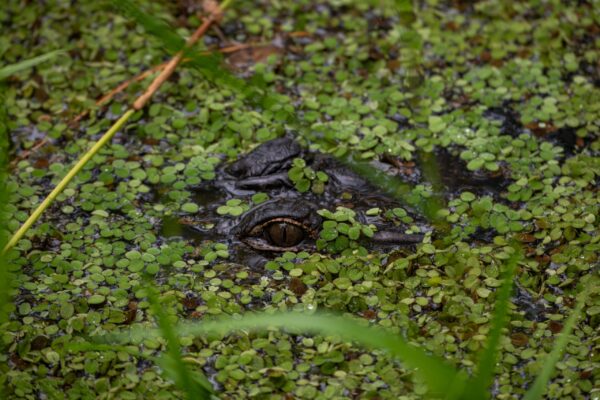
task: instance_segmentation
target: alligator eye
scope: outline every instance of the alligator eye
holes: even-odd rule
[[[299,226],[285,222],[274,222],[264,228],[264,232],[267,239],[273,244],[279,247],[292,247],[300,243],[305,238],[305,232],[303,228]]]

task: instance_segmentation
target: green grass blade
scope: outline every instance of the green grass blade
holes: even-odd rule
[[[447,207],[445,196],[445,187],[442,181],[440,166],[434,153],[422,151],[418,151],[418,156],[420,160],[420,164],[424,180],[431,184],[434,192],[432,196],[425,199],[423,199],[422,212],[429,220],[435,223],[438,231],[443,232],[450,232],[450,224],[444,219],[440,218],[438,212],[442,209]]]
[[[158,39],[169,52],[174,53],[184,49],[185,45],[185,40],[176,33],[176,29],[167,22],[151,15],[145,12],[138,7],[130,0],[112,0],[111,3],[116,10],[124,16],[132,19],[138,24],[143,27],[146,32]],[[220,4],[221,12],[231,5],[232,0],[226,0]]]
[[[148,299],[150,303],[152,311],[157,321],[160,332],[162,336],[167,342],[167,355],[161,359],[161,366],[164,370],[184,392],[188,400],[205,399],[210,399],[212,388],[199,384],[198,380],[194,378],[189,370],[181,358],[181,351],[178,337],[174,328],[171,324],[159,301],[158,297],[153,287],[148,287]]]
[[[7,310],[10,299],[11,283],[11,278],[8,266],[7,256],[4,252],[0,251],[0,324],[1,324],[7,321]],[[8,232],[4,229],[7,225],[6,220],[6,205],[8,201],[8,195],[6,185],[6,174],[0,172],[0,248],[4,248],[8,239]]]
[[[5,107],[3,86],[0,81],[0,249],[4,248],[8,239],[8,232],[5,228],[7,225],[6,207],[8,203],[7,177],[8,149],[8,140],[7,115]],[[0,250],[0,326],[8,320],[8,308],[10,301],[11,277],[9,272],[7,259],[5,253]],[[0,398],[4,398],[4,380],[0,378]]]
[[[470,389],[470,393],[474,394],[474,398],[484,399],[489,397],[488,389],[491,385],[493,379],[494,369],[498,355],[498,348],[503,329],[506,325],[508,321],[511,291],[517,264],[523,257],[522,249],[518,248],[514,248],[515,250],[505,264],[504,278],[501,286],[497,292],[497,297],[490,330],[488,336],[485,347],[479,359],[477,370],[477,374]]]
[[[115,9],[124,16],[132,19],[137,23],[144,28],[146,32],[159,39],[163,46],[171,53],[175,53],[183,49],[185,45],[185,41],[180,36],[175,33],[175,29],[168,24],[167,22],[152,16],[144,12],[129,0],[112,0],[111,2]]]
[[[16,245],[19,241],[47,208],[52,204],[55,199],[66,187],[74,177],[83,167],[114,135],[127,121],[133,114],[135,110],[131,109],[123,114],[111,127],[77,162],[61,180],[59,183],[35,210],[11,238],[5,246],[0,251],[6,252]]]
[[[64,50],[57,50],[29,59],[6,66],[0,68],[0,81],[3,80],[12,75],[19,72],[32,67],[55,57],[60,54],[64,53]]]
[[[65,348],[71,351],[75,352],[82,351],[122,351],[135,356],[139,355],[138,348],[134,351],[131,350],[131,346],[118,345],[110,344],[92,343],[88,342],[77,342],[75,343],[71,343]]]
[[[456,399],[460,396],[467,385],[465,374],[460,372],[440,358],[429,354],[423,350],[407,342],[399,336],[377,327],[366,326],[348,318],[344,317],[321,314],[311,315],[296,313],[283,313],[271,314],[262,313],[245,315],[237,319],[231,317],[198,323],[181,323],[173,330],[180,335],[189,335],[224,334],[247,329],[265,329],[273,327],[278,327],[297,332],[309,332],[330,335],[339,335],[343,340],[354,341],[368,347],[386,351],[412,369],[423,378],[430,390],[432,396]],[[134,328],[125,333],[96,338],[99,342],[114,341],[127,341],[134,337],[136,341],[147,337],[161,336],[161,330],[142,328]]]
[[[190,49],[185,49],[185,58],[189,61],[181,66],[193,67],[203,74],[205,78],[215,84],[225,86],[239,93],[254,105],[259,105],[266,109],[270,106],[279,104],[278,97],[265,90],[266,86],[259,75],[247,82],[228,71],[222,64],[222,54],[202,55]],[[185,41],[176,34],[176,30],[167,23],[146,13],[129,0],[113,0],[112,3],[116,10],[126,17],[130,18],[143,27],[145,31],[157,38],[168,51],[174,53],[185,48]],[[222,10],[229,6],[232,1],[225,1],[220,6]],[[289,118],[293,115],[288,113]]]
[[[368,182],[379,188],[391,197],[395,198],[401,202],[414,208],[422,215],[437,226],[440,231],[446,230],[447,223],[439,218],[438,211],[444,207],[444,204],[435,196],[430,197],[414,196],[412,192],[414,188],[412,184],[405,182],[397,176],[392,176],[377,168],[368,162],[360,161],[356,161],[355,157],[349,156],[340,161],[359,175],[367,179]],[[428,177],[425,177],[426,182]]]
[[[527,392],[523,398],[523,400],[538,400],[542,398],[549,381],[558,361],[561,357],[565,348],[567,345],[572,331],[581,312],[586,300],[588,291],[584,290],[577,302],[575,308],[567,320],[557,339],[553,349],[546,359],[544,363],[541,371],[536,378],[532,386]]]

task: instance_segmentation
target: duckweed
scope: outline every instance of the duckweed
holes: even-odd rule
[[[198,51],[238,44],[273,43],[278,54],[252,60],[238,73],[250,77],[258,92],[271,92],[277,101],[262,103],[188,65],[181,65],[145,110],[137,111],[126,127],[98,153],[8,256],[15,302],[9,305],[10,320],[2,324],[0,364],[7,398],[96,398],[109,394],[122,399],[183,397],[154,361],[165,349],[164,339],[149,339],[98,351],[66,352],[65,343],[85,343],[89,336],[154,324],[146,282],[151,281],[169,321],[200,320],[258,310],[329,310],[352,315],[402,334],[405,338],[456,365],[472,368],[487,336],[508,243],[518,240],[528,256],[518,267],[508,327],[502,339],[493,392],[498,400],[521,396],[537,374],[570,313],[581,284],[591,282],[592,292],[545,396],[555,399],[594,398],[600,380],[597,335],[600,311],[598,276],[598,181],[600,165],[597,19],[591,2],[424,2],[414,9],[410,2],[236,2],[220,22],[221,34],[209,31]],[[58,48],[68,49],[69,55],[14,75],[2,88],[6,126],[11,138],[8,214],[2,227],[13,233],[79,157],[146,86],[148,81],[133,83],[108,106],[94,106],[94,100],[134,76],[166,60],[163,45],[101,2],[82,3],[74,16],[70,2],[54,2],[11,2],[0,11],[0,23],[12,27],[0,39],[1,62],[8,64]],[[409,231],[429,223],[412,209],[427,199],[448,193],[436,214],[448,224],[447,232],[433,227],[420,245],[379,254],[359,245],[375,232],[349,208],[319,211],[324,220],[317,242],[320,251],[276,254],[260,269],[232,261],[230,242],[193,242],[183,237],[161,237],[160,224],[167,216],[195,217],[206,205],[194,201],[194,190],[216,178],[215,166],[285,133],[294,134],[310,149],[373,163],[414,184],[405,205],[375,204],[366,216],[384,218]],[[223,398],[428,398],[426,385],[384,353],[363,349],[332,336],[302,336],[273,330],[224,336],[180,338],[184,361],[194,373],[208,375]],[[193,11],[177,2],[138,2],[144,10],[177,26],[177,35],[189,37],[200,21]],[[287,175],[298,191],[309,197],[331,183],[326,171],[308,170],[303,159],[295,159]],[[269,197],[259,192],[250,198],[230,199],[216,211],[230,222]],[[439,167],[439,182],[425,178],[419,163],[427,154],[440,155],[443,150],[453,160]],[[92,112],[76,123],[73,118],[86,109]],[[467,179],[446,180],[446,171]]]

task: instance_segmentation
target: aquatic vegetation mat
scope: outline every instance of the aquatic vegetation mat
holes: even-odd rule
[[[428,398],[440,392],[403,357],[335,331],[331,321],[377,327],[389,337],[396,337],[477,383],[466,396],[486,394],[499,399],[541,395],[555,399],[594,399],[600,395],[598,326],[600,310],[598,211],[600,91],[597,2],[461,2],[234,1],[215,26],[184,55],[182,62],[145,108],[136,110],[112,139],[94,155],[11,250],[1,256],[2,300],[0,379],[4,398],[181,398],[211,394],[220,398]],[[133,79],[169,59],[202,23],[202,4],[187,1],[125,2],[127,13],[108,2],[58,2],[11,2],[0,10],[0,65],[2,99],[0,148],[8,172],[0,184],[1,247],[84,154],[148,86],[152,77]],[[247,238],[233,233],[244,216],[280,197],[300,198],[318,204],[320,223],[311,248],[273,252],[255,249]],[[274,171],[240,177],[227,169],[262,144],[281,137],[294,138],[299,153],[280,158]],[[277,315],[289,319],[288,310],[314,320],[323,329],[275,329]],[[289,244],[301,236],[282,218],[260,239]],[[389,230],[419,238],[418,243],[382,247],[373,239]],[[503,285],[515,246],[524,252],[514,267],[512,289]],[[108,104],[95,101],[131,80]],[[245,187],[254,179],[273,186]]]

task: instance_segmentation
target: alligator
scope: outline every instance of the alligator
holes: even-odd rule
[[[376,229],[373,236],[363,241],[363,245],[371,251],[391,252],[400,249],[403,254],[407,248],[421,242],[426,231],[435,234],[434,225],[418,212],[374,185],[357,173],[347,164],[329,155],[304,149],[295,139],[287,136],[260,144],[252,151],[232,163],[225,163],[218,167],[215,180],[202,183],[196,190],[196,198],[202,208],[196,217],[178,220],[185,236],[201,242],[205,240],[228,241],[231,257],[230,261],[250,267],[257,271],[270,259],[286,251],[316,251],[315,243],[323,224],[323,219],[317,211],[324,209],[335,210],[337,206],[351,208],[361,223],[373,225]],[[502,177],[469,173],[463,162],[443,152],[435,155],[441,184],[441,197],[447,198],[451,191],[469,190],[482,195],[487,194],[499,199],[499,193],[506,186]],[[296,158],[302,158],[314,171],[325,171],[329,178],[324,191],[318,194],[309,192],[301,193],[295,189],[287,173]],[[221,216],[216,210],[228,199],[249,199],[258,192],[266,193],[270,199],[255,206],[236,218]],[[524,312],[527,319],[542,320],[547,306],[544,302],[534,302],[524,289],[517,285],[513,301]],[[413,222],[411,226],[421,232],[406,233],[406,226],[367,211],[374,208],[388,210],[399,206],[407,211]],[[420,166],[409,167],[408,174],[398,167],[397,160],[387,159],[392,163],[370,162],[371,166],[380,171],[403,176],[405,181],[410,181],[422,173]],[[476,240],[487,240],[481,234]]]
[[[286,251],[313,251],[324,221],[317,211],[324,209],[334,211],[338,206],[354,210],[358,222],[374,227],[374,234],[360,243],[369,250],[387,251],[420,243],[425,233],[433,229],[428,220],[413,209],[374,185],[353,170],[348,164],[330,155],[305,149],[292,137],[286,136],[262,143],[253,150],[232,163],[224,163],[217,168],[215,180],[202,183],[195,191],[197,201],[201,207],[200,212],[192,218],[181,219],[185,236],[200,240],[229,241],[233,261],[245,264],[260,265],[268,258]],[[324,171],[328,178],[322,193],[298,192],[287,174],[294,162],[299,157],[314,171]],[[269,200],[255,206],[236,218],[219,215],[217,208],[230,199],[241,199],[247,202],[255,193],[267,193]],[[368,213],[370,209],[389,210],[400,207],[408,211],[408,215],[413,221],[410,232],[396,220],[387,219],[382,214]],[[397,159],[392,162],[371,162],[372,167],[381,172],[399,174]],[[404,173],[404,180],[409,181],[420,171],[414,166]],[[452,169],[452,179],[456,180],[461,174]]]

